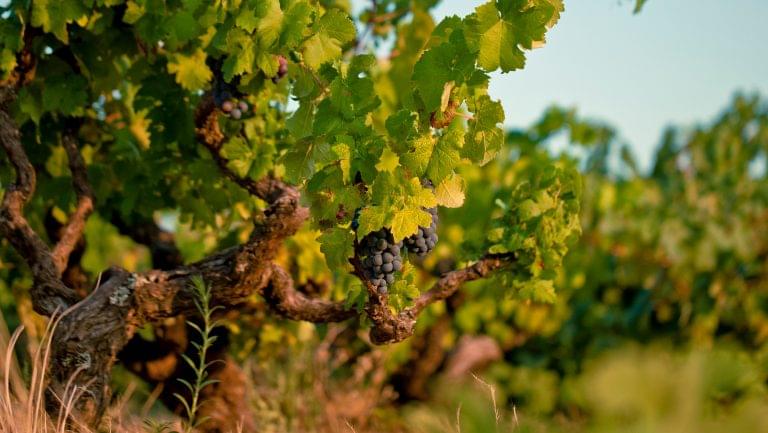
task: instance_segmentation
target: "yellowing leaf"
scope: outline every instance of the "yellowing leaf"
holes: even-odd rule
[[[143,110],[131,118],[130,131],[140,146],[145,150],[149,148],[151,140],[151,133],[149,132],[150,120],[146,119],[147,110]]]
[[[399,164],[399,159],[398,155],[388,148],[385,148],[381,156],[379,162],[375,166],[378,171],[383,171],[393,173]]]
[[[457,208],[463,205],[465,198],[465,184],[464,179],[455,174],[448,178],[447,178],[436,187],[435,194],[436,198],[439,205],[451,208]]]
[[[342,172],[343,180],[344,184],[348,184],[350,179],[351,159],[351,150],[349,145],[344,143],[339,143],[331,148],[339,160],[340,168]]]
[[[138,4],[134,1],[129,1],[126,5],[126,10],[123,17],[123,21],[128,24],[134,24],[144,15],[146,11],[144,6]]]
[[[420,226],[427,227],[431,224],[432,218],[430,214],[420,209],[411,208],[408,208],[395,212],[392,221],[391,231],[396,240],[401,240],[416,233]]]
[[[169,73],[175,74],[177,83],[187,90],[192,91],[201,89],[205,87],[212,77],[212,73],[206,64],[206,56],[202,49],[199,49],[189,56],[179,54],[173,55],[172,59],[168,64],[168,69]]]

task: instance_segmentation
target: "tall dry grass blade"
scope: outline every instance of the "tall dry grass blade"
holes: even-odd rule
[[[13,419],[13,407],[12,403],[13,399],[11,389],[13,388],[15,394],[18,392],[23,392],[24,388],[20,373],[17,368],[13,368],[14,362],[14,350],[19,339],[24,330],[23,326],[18,327],[10,338],[6,343],[5,335],[7,335],[7,330],[0,314],[0,327],[2,327],[2,340],[0,340],[0,350],[5,350],[5,358],[3,366],[3,380],[4,390],[2,402],[3,414],[4,419],[8,420]],[[15,381],[12,388],[11,381]]]
[[[514,405],[512,406],[513,410],[514,428],[516,429],[518,426],[519,428],[519,421],[516,409],[516,405]]]
[[[155,387],[145,402],[142,406],[140,413],[140,417],[147,418],[152,407],[156,403],[160,396],[164,388],[164,384],[161,382]]]
[[[462,406],[461,402],[459,402],[456,413],[456,431],[457,433],[461,433],[461,412]]]
[[[42,422],[44,431],[48,431],[48,424],[51,421],[45,411],[45,392],[47,387],[46,380],[52,349],[54,333],[61,319],[76,306],[72,306],[60,314],[56,312],[50,317],[44,333],[42,337],[40,347],[45,350],[38,349],[35,354],[33,364],[32,381],[30,385],[30,391],[32,395],[28,402],[28,418],[31,414],[31,432],[36,433],[40,431],[40,423]]]
[[[348,420],[346,420],[344,421],[348,429],[353,433],[357,433],[355,429]]]
[[[472,377],[479,383],[488,389],[490,394],[493,406],[495,419],[496,429],[498,432],[499,423],[501,416],[497,403],[496,398],[495,387],[481,379],[476,375],[472,372]]]
[[[71,411],[71,407],[74,403],[74,400],[77,393],[77,386],[72,387],[72,385],[77,376],[86,368],[80,366],[68,380],[64,391],[63,400],[57,396],[55,397],[60,401],[56,432],[63,433],[65,428],[66,422],[70,415]],[[75,391],[70,392],[71,388]]]

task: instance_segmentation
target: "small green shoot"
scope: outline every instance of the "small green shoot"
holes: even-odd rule
[[[184,408],[187,420],[183,424],[183,433],[189,433],[204,423],[208,417],[199,417],[198,413],[201,405],[200,398],[201,393],[204,388],[217,382],[217,380],[209,379],[209,368],[216,361],[206,362],[208,351],[216,340],[216,336],[211,335],[213,330],[221,324],[213,318],[213,313],[221,307],[211,307],[212,294],[209,286],[207,286],[201,277],[197,276],[192,279],[191,287],[195,294],[195,304],[202,321],[201,325],[191,322],[187,323],[200,335],[200,341],[192,341],[191,343],[197,350],[197,361],[186,355],[182,355],[185,362],[192,368],[195,375],[194,384],[182,378],[177,379],[191,392],[189,400],[185,399],[181,394],[177,393],[173,395],[180,401]]]

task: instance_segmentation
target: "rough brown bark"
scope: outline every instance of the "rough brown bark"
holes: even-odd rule
[[[93,193],[87,178],[87,174],[85,164],[76,144],[75,130],[63,134],[62,142],[68,157],[68,161],[72,177],[73,188],[77,198],[76,209],[60,232],[60,236],[52,252],[57,269],[60,275],[66,268],[70,255],[82,236],[87,219],[93,211]]]
[[[22,146],[18,128],[8,111],[8,106],[15,97],[15,89],[5,86],[0,89],[0,143],[16,173],[16,179],[6,190],[0,210],[0,232],[13,246],[20,255],[25,258],[31,269],[33,276],[32,301],[36,312],[49,316],[57,310],[64,310],[78,300],[75,292],[61,281],[57,265],[52,252],[36,232],[31,228],[24,215],[23,209],[35,190],[36,180],[35,172]]]

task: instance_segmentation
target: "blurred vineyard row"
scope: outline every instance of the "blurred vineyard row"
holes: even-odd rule
[[[513,300],[498,303],[493,296],[494,282],[474,284],[471,297],[458,308],[454,325],[457,333],[480,333],[492,336],[502,348],[503,359],[489,367],[484,378],[498,384],[497,397],[526,415],[548,420],[546,432],[553,428],[552,419],[563,418],[590,431],[695,432],[724,431],[743,432],[768,430],[763,414],[768,409],[765,388],[768,371],[768,187],[765,164],[768,151],[768,106],[757,97],[738,97],[712,124],[694,128],[671,128],[665,132],[650,170],[642,173],[629,150],[610,126],[580,119],[575,111],[551,108],[533,128],[509,132],[508,141],[513,158],[498,165],[511,165],[517,176],[528,176],[527,169],[541,165],[536,160],[550,158],[552,148],[565,149],[557,159],[557,165],[577,165],[582,173],[581,238],[570,250],[556,284],[557,299],[550,305]],[[450,219],[467,230],[481,231],[471,201]],[[468,200],[486,200],[495,183],[506,179],[476,178]]]

